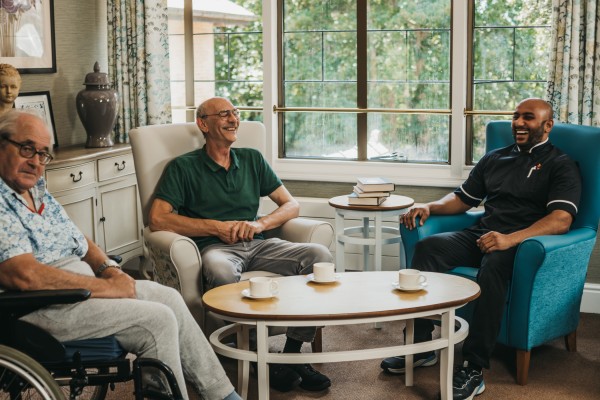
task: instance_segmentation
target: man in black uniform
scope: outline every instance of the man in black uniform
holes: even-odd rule
[[[526,239],[534,236],[560,234],[567,232],[576,214],[581,192],[581,180],[578,168],[572,160],[549,142],[548,137],[553,125],[551,105],[542,99],[526,99],[518,104],[513,115],[512,128],[516,144],[489,152],[476,164],[466,181],[452,193],[437,201],[413,208],[401,217],[401,222],[409,229],[415,228],[417,216],[422,226],[431,214],[458,214],[477,206],[484,200],[485,213],[478,224],[461,231],[437,234],[425,238],[417,243],[411,267],[419,270],[445,272],[457,266],[479,266],[478,281],[482,294],[475,302],[469,335],[463,345],[464,364],[455,373],[453,380],[453,400],[471,399],[485,390],[482,368],[489,368],[489,360],[499,332],[508,285],[512,275],[514,259],[518,245]],[[415,324],[415,343],[430,340],[434,324],[429,320],[417,320]],[[404,357],[391,357],[382,361],[381,367],[389,373],[404,373]],[[429,366],[438,363],[435,351],[415,355],[414,366]]]

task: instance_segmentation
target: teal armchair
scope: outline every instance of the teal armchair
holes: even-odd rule
[[[556,123],[550,134],[550,141],[578,163],[582,176],[583,188],[578,213],[569,232],[561,235],[552,235],[529,238],[519,245],[514,263],[514,270],[508,293],[498,342],[516,349],[516,382],[524,386],[527,382],[531,349],[551,340],[564,336],[568,351],[576,351],[576,331],[579,321],[579,312],[589,260],[595,243],[600,213],[600,128],[595,127]],[[431,216],[423,226],[411,231],[400,225],[401,234],[406,256],[406,265],[411,265],[416,241],[433,234],[459,230],[475,224],[484,212],[472,211],[463,214],[447,216]],[[507,146],[514,143],[510,121],[491,121],[486,128],[486,151]],[[459,266],[449,272],[474,280],[477,276],[477,268]],[[458,313],[468,320],[471,309],[467,306]]]

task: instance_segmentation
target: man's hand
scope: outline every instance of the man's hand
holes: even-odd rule
[[[238,221],[216,221],[217,231],[217,237],[223,242],[227,244],[233,244],[239,241],[237,236],[237,232],[238,228],[237,227]]]
[[[518,243],[514,243],[510,235],[502,234],[498,232],[492,231],[483,235],[477,240],[477,244],[483,253],[490,253],[494,251],[500,251],[508,249],[517,245]]]
[[[136,293],[135,280],[127,274],[114,268],[108,268],[101,278],[106,281],[110,288],[102,297],[107,298],[136,298]]]
[[[262,224],[258,221],[238,221],[234,230],[236,235],[237,241],[249,241],[253,240],[254,236],[263,232],[264,228]]]
[[[413,207],[406,213],[400,216],[400,223],[405,225],[410,231],[416,227],[416,218],[420,216],[420,221],[419,225],[422,226],[430,215],[430,210],[428,205],[417,206]]]

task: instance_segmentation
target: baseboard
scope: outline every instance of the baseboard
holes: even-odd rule
[[[584,291],[580,309],[581,312],[600,314],[600,284],[592,283],[586,283],[584,287]]]

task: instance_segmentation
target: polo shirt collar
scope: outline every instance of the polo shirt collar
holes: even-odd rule
[[[199,156],[201,160],[205,163],[207,167],[211,169],[211,171],[216,172],[220,169],[223,169],[223,167],[215,162],[206,152],[206,144],[199,151]],[[230,148],[230,154],[231,162],[230,169],[239,169],[239,161],[238,157],[234,148]]]
[[[39,181],[29,190],[34,200],[35,206],[38,207],[43,201],[43,197],[45,193],[45,189],[46,185],[44,178],[40,177]],[[12,189],[4,180],[0,178],[0,195],[6,198],[12,196],[17,199],[24,204],[27,204],[24,197]]]

